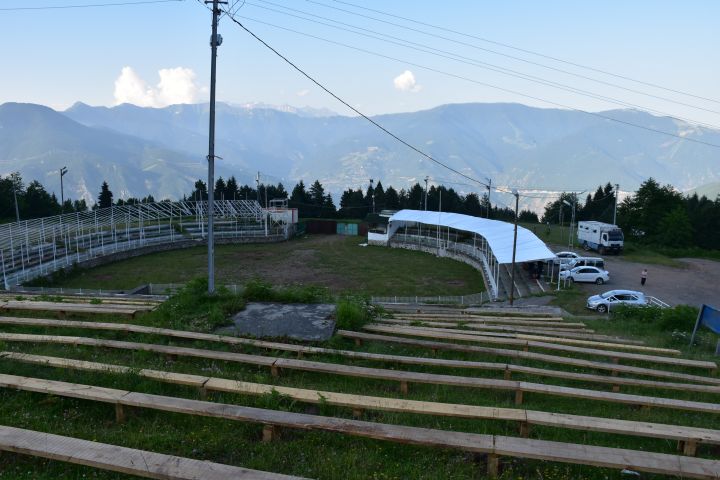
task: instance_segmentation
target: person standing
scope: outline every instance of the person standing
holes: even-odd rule
[[[641,286],[644,286],[646,283],[648,272],[648,270],[647,269],[643,269],[641,273]]]

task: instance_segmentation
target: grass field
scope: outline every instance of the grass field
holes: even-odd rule
[[[133,410],[125,424],[115,424],[112,405],[33,393],[0,389],[0,424],[38,430],[131,447],[324,480],[349,479],[485,479],[484,457],[450,450],[433,449],[358,438],[335,433],[284,430],[279,441],[260,443],[261,425],[147,410]],[[230,362],[178,357],[171,359],[161,354],[67,345],[50,345],[5,342],[0,349],[125,365],[138,369],[149,368],[296,387],[400,398],[397,383],[288,370],[281,377],[273,377],[267,369]],[[710,414],[641,408],[541,395],[527,395],[523,408],[567,413],[720,428],[720,419]],[[163,384],[132,374],[97,373],[28,365],[11,361],[1,361],[0,372],[172,396],[198,399],[198,392],[192,388]],[[123,479],[131,477],[17,455],[1,454],[0,478],[27,479]],[[467,432],[517,436],[517,424],[509,422],[426,416],[368,410],[362,419],[379,422]],[[547,479],[562,480],[622,478],[617,471],[526,460],[506,459],[502,479]],[[534,426],[530,437],[544,439],[675,453],[675,443],[663,440]],[[408,398],[413,399],[513,408],[513,392],[412,384]],[[170,340],[166,337],[79,329],[2,326],[4,332],[81,336],[234,351],[233,347],[213,342]],[[212,393],[208,397],[211,401],[287,411],[352,418],[350,409],[323,405],[307,405],[276,395],[252,396]],[[329,355],[313,355],[313,360],[382,368],[390,368],[459,375],[502,378],[502,372],[411,366],[347,359]],[[353,350],[429,357],[430,352],[417,348],[370,343],[358,348],[351,341],[334,338],[328,346]],[[154,325],[168,323],[171,315],[205,309],[179,302],[157,312],[142,315],[133,323]],[[716,395],[677,391],[659,392],[623,387],[624,393],[657,394],[699,401],[716,401]],[[507,362],[507,358],[440,351],[436,355],[441,358]],[[598,385],[519,375],[515,379],[599,389]],[[244,347],[242,353],[282,356],[292,355]],[[127,321],[113,316],[93,316],[96,321]],[[533,366],[558,369],[562,367],[532,361]],[[713,456],[711,448],[700,448],[700,456]],[[602,321],[592,326],[603,332]],[[642,474],[645,479],[665,477]]]
[[[364,247],[358,245],[366,240],[362,237],[348,237],[315,235],[287,242],[272,244],[220,245],[216,247],[216,283],[221,284],[242,284],[255,277],[281,285],[297,284],[325,286],[333,293],[348,292],[371,295],[463,295],[485,291],[482,275],[471,267],[453,260],[435,257],[426,253],[372,246]],[[207,264],[206,246],[147,255],[87,270],[80,270],[55,281],[52,286],[75,288],[127,289],[148,283],[183,283],[206,274]]]

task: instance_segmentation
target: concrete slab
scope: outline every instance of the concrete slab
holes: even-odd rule
[[[262,338],[270,338],[285,337],[299,340],[314,341],[328,340],[333,334],[335,327],[334,315],[336,306],[332,304],[290,304],[268,303],[249,303],[244,310],[233,316],[233,325],[218,329],[215,333]]]

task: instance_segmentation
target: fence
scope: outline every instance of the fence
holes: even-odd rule
[[[1,286],[8,290],[15,285],[100,257],[156,245],[179,244],[206,239],[207,202],[190,202],[184,201],[116,206],[85,212],[79,212],[0,225],[0,263],[2,278]],[[218,240],[286,239],[292,233],[292,225],[278,220],[278,215],[267,215],[257,202],[240,200],[215,201],[215,235]]]
[[[371,297],[371,302],[378,304],[382,303],[387,304],[448,304],[471,305],[476,305],[491,301],[491,295],[487,292],[480,292],[480,293],[456,296],[375,296]]]

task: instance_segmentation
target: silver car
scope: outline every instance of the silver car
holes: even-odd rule
[[[560,279],[569,281],[570,282],[587,282],[594,283],[601,285],[609,281],[609,272],[596,267],[588,266],[581,266],[568,270],[560,271]]]
[[[587,299],[587,308],[594,310],[600,313],[605,313],[609,311],[612,306],[623,305],[647,306],[648,302],[643,292],[627,290],[612,290],[601,294],[592,296]]]

